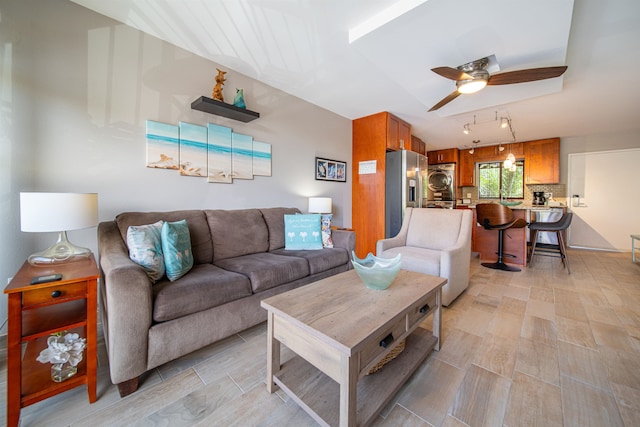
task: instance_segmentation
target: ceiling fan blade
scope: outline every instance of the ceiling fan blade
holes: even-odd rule
[[[488,81],[487,85],[500,85],[511,84],[535,81],[558,77],[562,75],[567,70],[567,66],[558,66],[556,67],[547,67],[519,70],[491,75]]]
[[[470,79],[473,77],[460,70],[453,68],[444,66],[446,67],[437,67],[430,70],[441,76],[455,81],[465,79]]]
[[[442,107],[450,102],[456,98],[461,94],[456,90],[444,98],[430,109],[429,112],[436,110]]]

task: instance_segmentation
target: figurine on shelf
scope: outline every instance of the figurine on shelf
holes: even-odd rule
[[[236,93],[233,105],[240,108],[246,109],[246,106],[243,95],[243,89],[241,88],[236,88]]]
[[[212,96],[213,99],[222,102],[224,102],[223,94],[222,90],[222,86],[226,80],[224,76],[227,73],[217,68],[215,69],[219,72],[215,78],[216,83],[213,89]]]

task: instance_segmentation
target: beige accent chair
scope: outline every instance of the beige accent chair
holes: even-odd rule
[[[447,278],[448,282],[442,289],[442,304],[447,306],[468,287],[471,251],[471,238],[473,215],[470,209],[446,209],[406,208],[402,226],[397,236],[391,238],[379,240],[376,246],[376,256],[386,258],[395,257],[398,253],[402,254],[402,261],[401,268],[404,269]]]

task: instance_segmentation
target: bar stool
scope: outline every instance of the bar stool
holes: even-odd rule
[[[556,257],[560,258],[569,275],[571,273],[567,256],[563,233],[571,225],[572,216],[572,212],[566,212],[557,222],[533,222],[529,224],[529,228],[532,232],[530,237],[531,243],[531,248],[528,265],[532,264],[534,255]],[[553,244],[537,243],[538,233],[543,232],[555,232],[557,236],[558,244]]]
[[[498,230],[498,260],[494,263],[482,263],[481,265],[488,268],[504,270],[505,271],[522,271],[519,268],[507,265],[503,261],[503,257],[515,257],[514,255],[504,253],[503,246],[504,230],[511,228],[524,228],[528,223],[523,219],[514,217],[513,212],[510,208],[501,204],[494,203],[476,204],[477,221],[487,230]]]

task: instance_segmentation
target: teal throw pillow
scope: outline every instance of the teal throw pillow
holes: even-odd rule
[[[285,228],[285,250],[318,250],[323,248],[321,229],[321,214],[296,214],[292,215],[284,214]]]
[[[171,281],[177,280],[189,271],[193,266],[194,261],[192,251],[189,231],[186,220],[172,222],[165,222],[162,227],[161,238],[162,236],[162,247],[167,278]]]
[[[148,276],[153,284],[165,275],[165,266],[161,240],[161,232],[164,221],[159,221],[153,224],[128,227],[126,239],[129,252],[130,259],[141,266]]]

